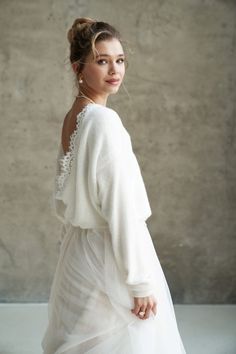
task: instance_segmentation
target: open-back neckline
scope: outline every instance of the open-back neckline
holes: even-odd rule
[[[80,132],[80,126],[81,122],[85,116],[88,109],[95,104],[91,103],[88,103],[76,116],[76,126],[73,132],[70,136],[69,147],[65,154],[64,152],[62,142],[61,140],[60,145],[61,154],[59,160],[59,164],[60,168],[57,175],[56,176],[56,182],[57,188],[56,195],[58,196],[64,189],[66,182],[66,181],[70,174],[72,165],[74,159],[75,153],[75,143],[76,139]]]
[[[82,110],[78,113],[77,112],[76,119],[76,125],[74,130],[70,136],[69,140],[69,144],[68,149],[65,153],[64,151],[62,142],[61,140],[60,147],[61,145],[62,156],[64,157],[70,153],[73,143],[74,137],[76,137],[78,132],[80,118],[84,115],[87,110],[88,106],[93,105],[93,103],[88,103],[88,104],[84,106]]]

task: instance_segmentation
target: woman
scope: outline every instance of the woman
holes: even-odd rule
[[[78,82],[78,93],[71,109],[64,120],[58,154],[54,193],[53,198],[56,216],[62,221],[62,228],[59,258],[51,290],[49,302],[49,324],[41,344],[45,354],[89,354],[181,354],[185,352],[178,330],[171,295],[153,245],[146,223],[147,218],[152,214],[139,166],[133,151],[130,137],[117,113],[106,106],[108,96],[117,92],[122,82],[125,72],[125,57],[119,32],[107,23],[95,21],[89,18],[78,18],[68,32],[70,45],[70,60]]]

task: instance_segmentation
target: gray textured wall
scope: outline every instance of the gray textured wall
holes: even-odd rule
[[[130,97],[123,90],[110,100],[110,105],[120,113],[124,124],[132,137],[133,146],[142,170],[153,214],[147,222],[175,303],[232,303],[235,299],[235,285],[233,281],[235,246],[236,208],[235,161],[235,71],[236,1],[204,0],[155,0],[145,1],[71,0],[63,1],[1,0],[0,5],[0,59],[1,81],[0,95],[1,129],[1,165],[0,186],[1,190],[0,277],[0,301],[46,301],[57,261],[59,222],[51,216],[50,204],[56,152],[63,117],[69,108],[75,92],[73,80],[68,61],[68,45],[65,34],[75,17],[88,16],[111,22],[119,28],[128,42],[129,66],[125,83]]]

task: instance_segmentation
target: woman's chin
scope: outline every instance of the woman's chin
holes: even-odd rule
[[[117,87],[112,87],[108,90],[106,90],[110,93],[108,94],[114,94],[118,92],[120,87],[121,86],[115,86]]]

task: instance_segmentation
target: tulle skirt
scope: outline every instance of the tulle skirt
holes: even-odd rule
[[[130,294],[117,268],[111,245],[109,229],[83,229],[69,225],[63,235],[60,246],[60,253],[51,289],[48,307],[48,325],[41,344],[45,354],[186,354],[178,329],[172,301],[168,286],[159,261],[150,235],[146,223],[142,223],[143,231],[147,233],[147,247],[145,247],[145,254],[151,263],[155,284],[154,296],[157,301],[157,315],[152,313],[148,319],[142,320],[130,311],[134,308],[133,298]]]

